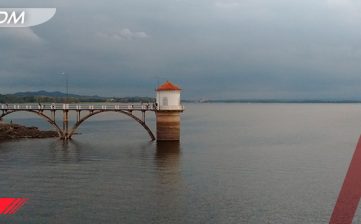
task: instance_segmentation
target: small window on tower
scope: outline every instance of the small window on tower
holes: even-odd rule
[[[163,97],[163,106],[168,106],[168,98],[167,97]]]

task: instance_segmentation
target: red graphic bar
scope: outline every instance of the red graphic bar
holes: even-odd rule
[[[28,199],[26,198],[0,198],[0,215],[7,215],[14,214],[25,204]]]
[[[7,208],[4,212],[4,214],[9,214],[12,209],[16,207],[14,206],[18,206],[16,205],[22,200],[20,199],[14,199],[13,201]]]
[[[345,178],[334,209],[329,224],[351,224],[359,203],[361,196],[361,135],[360,137],[353,156]]]
[[[25,204],[28,199],[20,199],[20,201],[11,211],[10,210],[8,214],[14,214]]]

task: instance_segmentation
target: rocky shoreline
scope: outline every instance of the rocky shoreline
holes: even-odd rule
[[[58,137],[58,133],[55,131],[44,131],[40,130],[36,127],[28,127],[16,124],[14,124],[0,123],[0,141],[3,140],[19,139],[26,138],[51,138]]]

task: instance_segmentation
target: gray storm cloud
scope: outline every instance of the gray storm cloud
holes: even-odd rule
[[[126,28],[119,31],[120,32],[108,33],[98,33],[98,36],[102,38],[108,39],[121,40],[131,40],[144,38],[148,38],[149,36],[144,32],[133,32]]]
[[[359,41],[361,37],[360,25],[361,5],[358,1],[346,0],[323,0],[319,1],[303,0],[158,0],[151,1],[141,0],[108,0],[100,2],[58,0],[50,2],[37,0],[31,2],[22,0],[14,1],[4,0],[1,7],[53,7],[58,9],[55,17],[47,23],[33,28],[12,30],[0,29],[0,76],[2,80],[0,84],[1,93],[28,90],[63,90],[63,79],[57,75],[60,71],[66,71],[70,76],[72,92],[83,94],[91,94],[119,96],[140,95],[152,95],[157,80],[172,80],[182,86],[185,98],[193,99],[202,98],[232,99],[253,98],[314,98],[361,99],[361,77],[360,73],[361,45]]]

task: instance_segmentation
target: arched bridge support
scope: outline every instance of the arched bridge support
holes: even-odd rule
[[[98,114],[108,112],[115,112],[123,114],[131,118],[137,122],[146,130],[152,141],[156,139],[153,133],[149,127],[146,123],[145,118],[146,118],[145,113],[149,111],[154,112],[156,108],[152,105],[148,104],[134,105],[113,105],[109,106],[103,105],[99,105],[95,106],[91,105],[86,106],[82,105],[75,105],[63,104],[62,106],[54,104],[48,105],[44,105],[38,104],[40,105],[0,105],[0,121],[6,116],[13,113],[18,112],[27,112],[35,114],[44,119],[58,132],[59,138],[67,140],[72,138],[79,126],[83,123],[88,119]],[[76,112],[76,121],[72,127],[69,126],[70,121],[69,117],[71,112]],[[62,129],[56,120],[56,112],[62,113]],[[140,112],[139,117],[134,114],[134,111]]]
[[[132,111],[126,110],[112,110],[106,109],[108,110],[103,109],[105,110],[90,110],[88,114],[82,117],[81,114],[81,110],[77,110],[77,121],[71,129],[67,132],[66,137],[67,139],[71,139],[74,134],[81,124],[83,123],[90,118],[98,114],[108,112],[115,112],[123,114],[133,119],[137,122],[146,130],[152,141],[156,139],[153,133],[146,123],[145,120],[145,111],[146,110],[142,111],[142,117],[140,118],[133,114]]]
[[[2,112],[0,115],[0,121],[3,120],[4,117],[10,114],[17,112],[27,112],[35,114],[44,119],[57,131],[59,138],[64,138],[64,133],[62,129],[57,125],[55,118],[55,111],[52,111],[51,113],[51,117],[45,114],[43,110],[29,110],[31,109],[24,110],[19,109],[17,110],[12,109],[14,110],[9,109],[11,110],[2,110]]]

